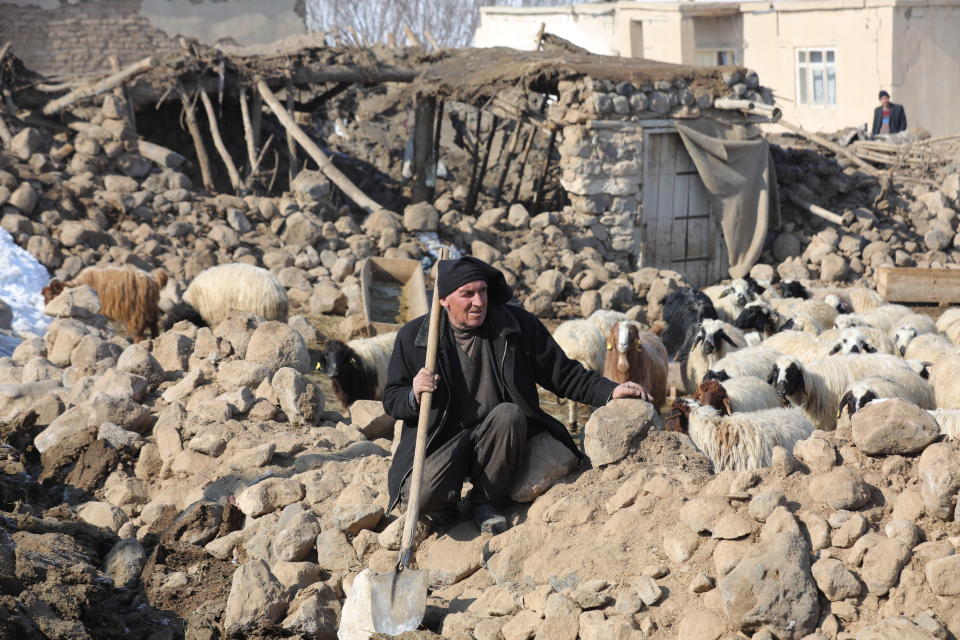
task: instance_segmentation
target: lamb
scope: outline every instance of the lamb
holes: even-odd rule
[[[762,346],[755,346],[734,351],[717,361],[705,375],[703,380],[718,380],[722,382],[736,377],[753,376],[765,379],[774,364],[783,354],[777,350]]]
[[[228,263],[208,268],[195,277],[182,296],[184,302],[194,309],[208,326],[214,327],[233,312],[246,312],[256,314],[268,320],[287,321],[289,305],[286,291],[275,276],[265,269],[244,263]]]
[[[733,351],[747,346],[746,341],[741,331],[728,323],[719,320],[707,319],[702,322],[692,347],[681,367],[681,374],[685,390],[691,392],[703,376],[718,360]]]
[[[726,470],[746,471],[771,466],[773,448],[779,445],[791,453],[797,441],[807,439],[813,431],[813,426],[800,410],[793,408],[779,408],[725,415],[712,406],[701,406],[694,400],[676,402],[678,412],[686,417],[687,430],[694,445],[712,461],[715,473]]]
[[[759,336],[766,337],[778,332],[785,323],[785,319],[773,307],[768,301],[761,300],[748,303],[732,323],[746,334],[756,332]]]
[[[626,314],[618,311],[610,310],[598,309],[591,314],[587,319],[596,325],[602,336],[607,336],[615,323],[629,320]]]
[[[718,315],[710,298],[701,291],[687,287],[683,287],[673,291],[665,298],[663,306],[663,320],[665,327],[662,331],[661,336],[670,359],[674,360],[690,351],[702,321],[706,319],[717,319]]]
[[[809,314],[803,312],[799,312],[789,317],[780,330],[792,330],[799,331],[816,336],[823,332],[824,328],[814,317]]]
[[[817,429],[832,431],[836,425],[839,398],[855,381],[872,376],[880,376],[902,371],[913,373],[909,366],[902,360],[894,356],[883,354],[857,354],[832,356],[806,365],[789,356],[783,356],[776,361],[766,381],[774,386],[782,402],[801,408]]]
[[[936,333],[918,335],[909,341],[901,354],[905,359],[915,359],[936,364],[942,357],[960,354],[956,345],[944,336]]]
[[[104,267],[92,266],[84,269],[73,279],[67,282],[54,279],[42,290],[43,299],[48,303],[65,289],[88,284],[96,291],[101,305],[101,313],[108,318],[123,325],[128,335],[136,342],[143,340],[148,329],[155,338],[160,334],[158,324],[160,316],[159,296],[169,277],[165,270],[155,269],[149,273],[131,266],[117,267]]]
[[[835,330],[829,330],[820,335],[820,339],[827,347],[829,355],[856,353],[875,353],[894,354],[894,347],[883,330],[867,326],[862,326]]]
[[[878,307],[886,304],[884,298],[875,290],[864,287],[838,288],[825,287],[813,289],[812,293],[814,299],[826,301],[829,296],[833,296],[845,307],[850,311],[860,314],[867,313]],[[840,313],[845,312],[838,309]]]
[[[316,366],[331,378],[333,393],[346,410],[357,400],[380,400],[386,383],[388,366],[393,350],[397,332],[391,332],[373,337],[356,339],[345,343],[338,340],[329,341],[325,344]]]
[[[915,338],[920,335],[935,334],[937,331],[935,322],[928,316],[922,314],[912,313],[902,317],[899,322],[897,327],[892,331],[889,337],[893,340],[896,351],[901,357],[905,353],[907,345]]]
[[[618,383],[633,381],[644,387],[653,397],[654,407],[659,408],[665,403],[668,371],[668,359],[666,350],[660,338],[652,333],[640,330],[638,323],[627,321],[622,321],[615,324],[608,337],[606,345],[607,350],[603,373],[604,376]]]
[[[854,383],[850,385],[841,397],[838,409],[838,417],[846,407],[847,413],[851,416],[862,408],[868,403],[878,399],[898,398],[910,401],[922,408],[929,410],[935,408],[934,389],[914,371],[908,372],[890,372],[882,376],[872,376]]]
[[[769,301],[771,305],[783,318],[788,318],[800,313],[808,314],[813,317],[818,325],[822,327],[832,327],[838,314],[835,308],[825,302],[818,300],[805,300],[793,298],[782,298]]]
[[[776,350],[784,354],[793,356],[804,363],[816,361],[826,356],[828,350],[822,341],[812,335],[799,331],[781,331],[764,340],[761,344],[766,347]]]
[[[565,321],[556,328],[552,335],[567,357],[577,361],[587,369],[593,371],[602,372],[606,356],[605,339],[596,322],[589,319],[574,319]],[[568,426],[571,431],[576,431],[577,425],[576,403],[572,400],[568,400]]]
[[[781,407],[780,400],[775,391],[771,386],[759,378],[748,376],[737,378],[733,378],[722,383],[714,379],[702,382],[692,396],[702,405],[715,407],[726,415],[741,412],[748,412]]]
[[[718,318],[727,322],[734,322],[748,303],[756,299],[757,295],[746,280],[739,278],[733,280],[728,286],[716,285],[706,288],[702,291],[710,298],[718,314]]]

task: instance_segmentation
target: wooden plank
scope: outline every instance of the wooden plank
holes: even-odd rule
[[[656,249],[655,245],[657,218],[659,175],[660,166],[659,149],[659,138],[657,134],[646,134],[644,144],[646,149],[644,163],[644,177],[642,210],[643,224],[643,253],[641,266],[651,266],[655,264]]]
[[[675,169],[677,146],[676,134],[662,134],[661,163],[658,192],[658,220],[655,241],[657,249],[657,262],[654,266],[661,268],[670,268],[671,262],[671,254],[670,235],[672,227]]]
[[[877,269],[877,292],[890,302],[960,303],[960,270],[950,269],[926,269],[922,268],[882,266]]]
[[[685,175],[688,162],[688,157],[678,135],[672,135],[672,144],[674,148],[673,191],[673,201],[669,211],[673,222],[670,241],[670,268],[684,274],[689,282],[689,269],[693,266],[686,263],[689,230],[688,219],[689,190],[691,185],[690,175]]]

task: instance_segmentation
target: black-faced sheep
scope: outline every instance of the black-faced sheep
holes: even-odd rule
[[[184,302],[194,309],[208,326],[214,327],[233,312],[246,312],[256,314],[268,320],[287,321],[289,304],[286,291],[277,278],[265,269],[244,263],[230,263],[209,268],[200,273],[188,286],[182,297]]]
[[[903,356],[909,343],[915,338],[920,335],[934,334],[937,332],[936,325],[932,318],[922,314],[912,313],[902,317],[890,336],[897,354]]]
[[[689,352],[698,332],[701,322],[706,319],[717,319],[718,315],[711,300],[704,292],[688,287],[683,287],[673,291],[665,298],[663,306],[663,322],[665,327],[660,335],[671,361],[683,357]]]
[[[695,446],[712,461],[715,473],[726,470],[745,471],[771,466],[773,448],[779,445],[791,453],[797,441],[807,439],[813,431],[813,426],[800,410],[793,408],[779,408],[725,415],[712,406],[702,406],[694,400],[681,400],[673,404],[682,429],[685,423],[686,430]]]
[[[762,346],[777,350],[786,355],[792,356],[805,363],[813,362],[826,356],[828,351],[824,344],[816,336],[800,331],[782,331],[767,338],[763,341]]]
[[[707,319],[702,322],[692,347],[681,367],[681,373],[684,386],[687,392],[692,391],[702,379],[705,373],[720,359],[733,351],[746,347],[746,341],[741,331],[728,323],[718,320]]]
[[[702,405],[715,407],[726,415],[738,412],[748,412],[780,407],[781,403],[775,391],[769,384],[758,378],[749,376],[738,378],[733,378],[722,383],[715,380],[710,380],[702,382],[691,396]]]
[[[898,372],[905,372],[916,375],[904,361],[894,356],[883,354],[857,354],[832,356],[804,365],[794,358],[784,355],[776,361],[771,370],[767,380],[776,390],[782,401],[802,409],[808,418],[818,429],[830,431],[835,428],[840,397],[852,383],[870,376],[880,376]]]
[[[921,408],[929,410],[936,408],[933,388],[914,371],[908,372],[890,372],[882,376],[872,376],[854,383],[848,387],[841,397],[838,408],[838,416],[846,409],[849,416],[858,411],[870,402],[879,399],[899,398],[912,402]]]
[[[786,298],[790,298],[811,299],[811,294],[809,289],[800,282],[796,280],[787,279],[775,286],[781,297]]]
[[[355,339],[346,343],[336,340],[326,342],[315,367],[330,377],[334,394],[343,407],[348,409],[356,400],[380,400],[386,383],[388,365],[392,354],[397,333],[393,332],[368,338]]]
[[[653,397],[654,407],[659,408],[665,403],[668,371],[668,360],[666,350],[660,338],[652,333],[641,330],[637,323],[629,321],[623,321],[615,324],[607,338],[605,363],[603,372],[604,376],[618,383],[633,381],[644,387]]]
[[[778,350],[762,346],[754,346],[731,352],[716,362],[710,370],[704,375],[704,380],[718,380],[722,382],[733,378],[751,376],[765,379],[776,361],[784,355]]]
[[[731,281],[730,285],[715,285],[706,288],[702,291],[710,298],[717,313],[719,319],[733,323],[748,303],[756,300],[758,296],[746,280],[739,278]]]
[[[96,291],[100,302],[101,312],[104,316],[124,326],[129,336],[136,342],[143,340],[148,329],[154,337],[159,335],[158,321],[160,317],[159,300],[160,291],[166,284],[168,277],[164,270],[156,269],[149,273],[131,266],[117,267],[101,267],[93,266],[83,270],[72,280],[64,283],[54,278],[42,291],[45,302],[49,302],[65,289],[87,284]]]

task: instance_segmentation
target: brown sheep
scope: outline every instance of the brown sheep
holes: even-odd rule
[[[149,273],[134,267],[89,267],[80,272],[75,279],[65,282],[54,279],[41,291],[47,304],[65,289],[83,285],[88,285],[96,291],[100,301],[101,313],[109,319],[124,325],[129,336],[136,342],[144,340],[148,328],[154,337],[159,335],[158,321],[160,317],[159,294],[168,279],[167,273],[161,269],[155,269]]]
[[[666,400],[668,367],[668,358],[666,350],[660,338],[651,332],[641,331],[637,323],[629,321],[621,321],[614,325],[607,339],[603,376],[619,383],[633,381],[644,387],[654,398],[653,405],[657,408],[662,406]]]

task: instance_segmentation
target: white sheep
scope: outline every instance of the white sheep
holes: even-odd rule
[[[873,400],[897,398],[907,400],[924,409],[930,410],[935,408],[934,391],[930,384],[913,371],[891,371],[882,376],[871,376],[850,385],[841,397],[838,407],[838,416],[845,408],[851,416]]]
[[[736,377],[751,376],[766,379],[774,364],[783,355],[780,351],[764,346],[756,346],[733,351],[717,361],[704,377],[704,379],[714,379],[722,382]]]
[[[562,322],[553,332],[553,337],[568,358],[579,362],[587,369],[598,373],[603,371],[606,357],[606,334],[602,333],[595,322],[590,319],[573,319]],[[576,430],[577,422],[576,405],[573,400],[568,400],[568,427],[572,430]]]
[[[936,329],[942,333],[945,332],[946,328],[958,320],[960,320],[960,307],[956,307],[945,310],[939,317],[936,322]]]
[[[887,303],[883,297],[873,289],[862,287],[840,288],[830,287],[811,289],[813,298],[819,300],[826,300],[827,296],[831,296],[855,313],[867,313]]]
[[[858,326],[841,329],[835,329],[823,332],[820,336],[820,340],[825,346],[829,355],[857,353],[876,353],[893,354],[895,349],[886,332],[880,329],[869,326]]]
[[[929,370],[929,382],[933,386],[936,403],[936,407],[942,409],[960,409],[960,375],[956,375],[960,368],[960,355],[948,355],[940,358]]]
[[[388,366],[394,347],[397,331],[371,337],[352,340],[346,343],[336,340],[329,341],[325,344],[316,366],[330,377],[333,391],[336,397],[345,408],[349,408],[356,400],[381,400],[386,383]]]
[[[810,315],[820,327],[832,327],[839,312],[833,307],[822,300],[809,300],[794,298],[781,298],[769,301],[772,307],[784,318],[789,318],[801,313]]]
[[[869,325],[880,329],[889,335],[893,331],[898,327],[902,319],[915,314],[907,306],[896,304],[885,304],[874,309],[864,315]]]
[[[747,346],[743,333],[731,324],[720,320],[705,319],[701,323],[694,344],[681,368],[681,374],[685,390],[689,393],[693,391],[706,373],[716,362],[729,353]]]
[[[927,411],[934,417],[940,428],[940,432],[944,435],[946,440],[956,440],[960,434],[960,409],[935,409]]]
[[[736,278],[728,285],[713,285],[702,290],[710,298],[717,312],[719,319],[733,323],[748,303],[756,299],[756,295],[747,281],[741,278]]]
[[[942,357],[960,354],[957,346],[946,337],[937,333],[919,335],[909,341],[901,355],[906,359],[914,359],[936,364]]]
[[[745,471],[771,466],[773,448],[779,445],[791,453],[796,442],[808,438],[813,431],[813,426],[800,410],[793,408],[779,408],[723,415],[713,406],[700,406],[691,400],[688,421],[689,435],[695,446],[711,460],[716,473],[726,470]]]
[[[745,376],[727,380],[723,382],[712,380],[705,381],[699,385],[693,396],[700,404],[712,406],[725,413],[748,412],[782,407],[779,397],[774,389],[762,379],[751,376]]]
[[[599,309],[593,312],[587,319],[595,325],[600,331],[602,336],[608,336],[612,328],[617,322],[628,321],[626,314],[618,311]]]
[[[794,406],[802,409],[807,417],[818,429],[831,431],[835,428],[840,397],[852,383],[865,378],[900,371],[914,372],[902,359],[887,354],[856,354],[832,356],[804,365],[794,358],[784,356],[776,361],[767,379],[776,389],[782,401],[787,401]]]
[[[915,338],[920,335],[934,334],[937,332],[936,325],[932,318],[922,314],[912,313],[902,317],[899,321],[895,329],[891,332],[890,337],[898,354],[903,356],[906,350],[907,345]]]
[[[792,356],[805,363],[816,361],[826,356],[828,350],[822,341],[815,336],[801,331],[792,330],[778,332],[767,338],[762,342],[762,346],[777,350],[783,354]]]
[[[276,277],[265,269],[244,263],[231,263],[212,267],[203,271],[191,282],[182,296],[184,301],[194,308],[208,326],[214,327],[232,312],[249,312],[270,320],[287,321],[288,307],[287,293]]]
[[[948,339],[956,345],[960,345],[960,319],[949,324],[945,325],[941,331]]]
[[[824,331],[824,327],[810,314],[803,312],[798,312],[788,318],[783,328],[799,331],[816,336]]]

